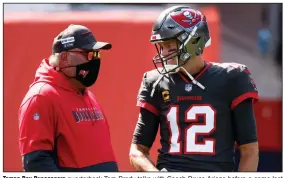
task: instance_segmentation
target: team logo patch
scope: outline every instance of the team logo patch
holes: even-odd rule
[[[88,75],[89,71],[84,70],[80,70],[79,75],[80,75],[84,78]]]
[[[192,84],[185,84],[185,91],[190,92],[192,89]]]
[[[185,28],[192,28],[202,21],[206,22],[205,16],[203,16],[201,12],[197,10],[191,9],[185,9],[179,12],[175,12],[171,13],[171,18],[180,25],[184,27]]]
[[[34,120],[39,120],[40,116],[38,113],[35,113],[33,117]]]
[[[194,23],[199,20],[200,16],[196,14],[198,13],[195,11],[184,11],[183,15],[187,18],[189,18],[187,20],[183,20],[181,21],[190,23],[190,26],[193,22]]]

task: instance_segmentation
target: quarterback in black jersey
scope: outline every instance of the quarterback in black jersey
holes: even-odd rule
[[[229,172],[234,170],[234,159],[235,143],[239,146],[241,154],[239,166],[239,171],[257,171],[258,159],[259,154],[253,103],[258,100],[258,92],[248,69],[245,65],[234,63],[219,63],[207,62],[200,57],[205,47],[210,45],[211,40],[206,18],[201,12],[188,6],[174,6],[163,11],[154,24],[150,41],[155,45],[158,54],[152,59],[156,69],[144,73],[137,99],[137,104],[140,108],[139,118],[135,129],[130,150],[130,162],[137,171],[161,171],[202,172]],[[160,141],[161,145],[156,165],[150,158],[149,153],[158,131],[160,131]]]

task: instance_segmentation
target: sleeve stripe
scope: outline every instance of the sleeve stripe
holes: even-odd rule
[[[157,116],[158,116],[158,111],[156,107],[155,107],[151,104],[144,101],[139,101],[141,100],[137,101],[137,106],[139,106],[146,109],[151,112]]]
[[[233,109],[240,103],[246,99],[251,98],[255,99],[256,102],[259,98],[258,95],[258,93],[256,92],[249,92],[245,93],[239,96],[233,100],[231,105],[231,109]]]

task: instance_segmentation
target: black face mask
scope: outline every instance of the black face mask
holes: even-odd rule
[[[69,78],[73,78],[77,80],[83,84],[84,86],[89,87],[95,83],[97,79],[99,73],[100,65],[100,59],[95,59],[97,60],[92,60],[89,62],[88,62],[74,66],[63,67],[65,68],[72,67],[76,67],[76,75],[75,77],[71,77],[67,76]],[[65,73],[64,75],[66,76]],[[61,69],[63,69],[62,67]]]
[[[100,59],[95,59],[97,60],[92,60],[89,62],[78,65],[76,65],[76,74],[75,79],[81,82],[84,86],[89,87],[95,83],[98,77],[100,66]]]

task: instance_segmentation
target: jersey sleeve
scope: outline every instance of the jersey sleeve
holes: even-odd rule
[[[141,108],[138,120],[136,126],[133,136],[132,143],[135,144],[140,144],[145,146],[149,148],[151,148],[154,142],[158,131],[159,123],[159,119],[151,112],[143,108]]]
[[[239,104],[243,101],[249,98],[253,98],[253,102],[257,102],[259,98],[257,89],[254,81],[248,69],[245,65],[240,65],[234,69],[231,73],[229,90],[231,103],[231,109],[233,109]]]
[[[253,142],[257,142],[257,131],[253,105],[251,99],[246,99],[246,100],[242,102],[232,111],[233,115],[233,124],[235,140],[239,146],[245,144],[251,143]]]
[[[37,95],[32,97],[25,102],[20,106],[19,113],[19,144],[21,155],[24,155],[31,152],[39,150],[53,150],[54,146],[54,141],[56,130],[56,123],[54,113],[50,102],[45,96]]]
[[[144,73],[140,88],[137,97],[137,106],[139,106],[151,112],[156,115],[158,115],[159,105],[158,103],[159,99],[157,92],[154,92],[153,96],[151,96],[152,88],[154,81],[153,77],[148,73]],[[156,89],[155,91],[157,91]]]

